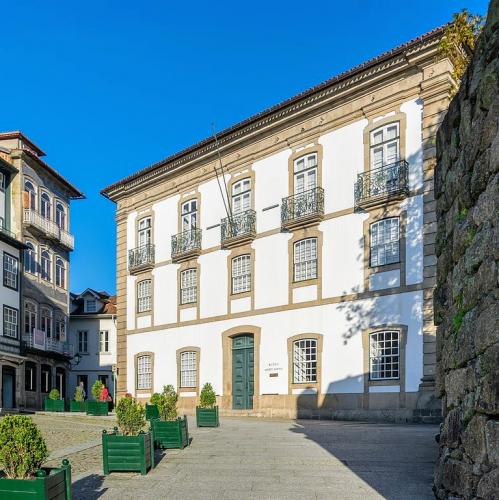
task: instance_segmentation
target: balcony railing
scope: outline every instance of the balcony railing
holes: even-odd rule
[[[250,209],[241,213],[222,219],[221,224],[221,236],[222,246],[227,247],[247,241],[251,240],[255,237],[256,231],[256,212]]]
[[[288,229],[302,225],[306,225],[311,223],[315,223],[323,219],[324,211],[324,189],[317,187],[282,199],[281,212],[281,224],[283,228]]]
[[[355,186],[355,207],[366,207],[381,203],[389,199],[406,196],[408,192],[408,164],[404,159],[400,161],[372,170],[359,174]]]
[[[199,255],[201,250],[201,244],[202,230],[197,228],[182,232],[172,236],[171,247],[172,260],[175,262]]]
[[[24,334],[22,338],[25,347],[36,349],[43,351],[57,353],[67,357],[74,357],[74,349],[72,344],[51,338],[46,338],[44,331],[36,330],[33,332],[28,334]]]
[[[11,231],[3,226],[3,225],[0,220],[0,233],[1,233],[13,239],[16,239],[16,234]]]
[[[74,236],[66,230],[62,229],[53,221],[44,217],[38,212],[30,208],[25,208],[23,211],[23,223],[28,226],[30,226],[40,232],[46,237],[56,241],[70,250],[74,250]]]
[[[146,244],[129,250],[128,255],[128,266],[130,272],[151,268],[154,266],[155,258],[155,244]]]

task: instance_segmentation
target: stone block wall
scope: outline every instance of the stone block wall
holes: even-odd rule
[[[440,448],[435,473],[434,491],[438,498],[499,499],[499,335],[499,132],[499,0],[491,0],[487,21],[472,61],[437,135],[437,164],[435,176],[435,191],[438,226],[436,242],[437,266],[437,285],[434,296],[434,311],[437,328],[437,393],[442,399],[444,421],[440,438]]]

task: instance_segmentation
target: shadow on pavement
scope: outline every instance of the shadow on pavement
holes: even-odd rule
[[[93,500],[98,499],[106,493],[107,488],[102,488],[103,482],[103,477],[99,475],[95,474],[90,475],[73,482],[72,486],[73,496],[73,500]]]

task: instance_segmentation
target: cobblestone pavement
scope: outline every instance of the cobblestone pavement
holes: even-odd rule
[[[95,443],[103,428],[113,428],[113,420],[96,417],[52,416],[37,415],[35,419],[48,439],[52,454],[58,455],[66,450],[73,467],[73,491],[75,500],[108,499],[287,499],[433,499],[431,489],[433,468],[437,450],[433,436],[437,431],[437,426],[405,425],[391,425],[322,421],[287,421],[227,418],[222,420],[220,429],[197,429],[191,419],[190,426],[192,445],[184,450],[169,450],[157,453],[158,466],[145,477],[132,473],[114,473],[106,477],[102,477],[101,448]],[[68,453],[87,445],[86,449]]]

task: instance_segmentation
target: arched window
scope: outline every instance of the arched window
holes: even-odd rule
[[[57,202],[55,211],[56,221],[57,226],[61,229],[66,229],[66,213],[65,208],[63,204],[59,202]]]
[[[25,272],[32,274],[36,274],[37,271],[36,252],[35,246],[31,242],[27,241],[25,244],[27,248],[25,249],[24,268]]]
[[[41,214],[43,218],[50,219],[51,217],[51,201],[49,195],[46,193],[42,193],[41,198]]]
[[[25,328],[24,330],[25,334],[32,334],[37,327],[37,305],[30,301],[26,301],[24,305],[24,311],[25,315],[24,322]]]
[[[180,388],[193,388],[197,387],[197,361],[196,359],[197,353],[193,351],[185,351],[180,354]]]
[[[55,269],[55,276],[56,286],[63,288],[66,288],[66,270],[64,261],[59,257],[56,258]]]
[[[247,178],[239,181],[233,184],[232,189],[232,210],[233,214],[237,214],[245,211],[251,208],[251,179]]]
[[[43,250],[41,254],[41,275],[42,279],[43,279],[50,282],[51,280],[51,260],[49,252],[47,250]]]
[[[236,257],[232,259],[232,293],[235,294],[251,291],[251,255],[242,255]]]
[[[317,153],[312,153],[299,158],[294,161],[294,194],[299,194],[314,189],[317,185]]]
[[[27,199],[25,203],[25,208],[30,208],[34,210],[36,210],[37,205],[36,202],[36,190],[32,182],[28,180],[26,180],[24,184],[24,189],[27,194]]]
[[[369,334],[369,374],[370,380],[381,380],[398,379],[400,375],[399,367],[400,355],[400,336],[399,331],[380,331]]]
[[[40,329],[46,334],[46,338],[51,338],[52,336],[52,312],[49,308],[45,307],[41,307],[41,318]]]
[[[147,311],[151,310],[152,304],[152,280],[147,278],[146,280],[140,281],[137,286],[137,312],[141,313]]]

